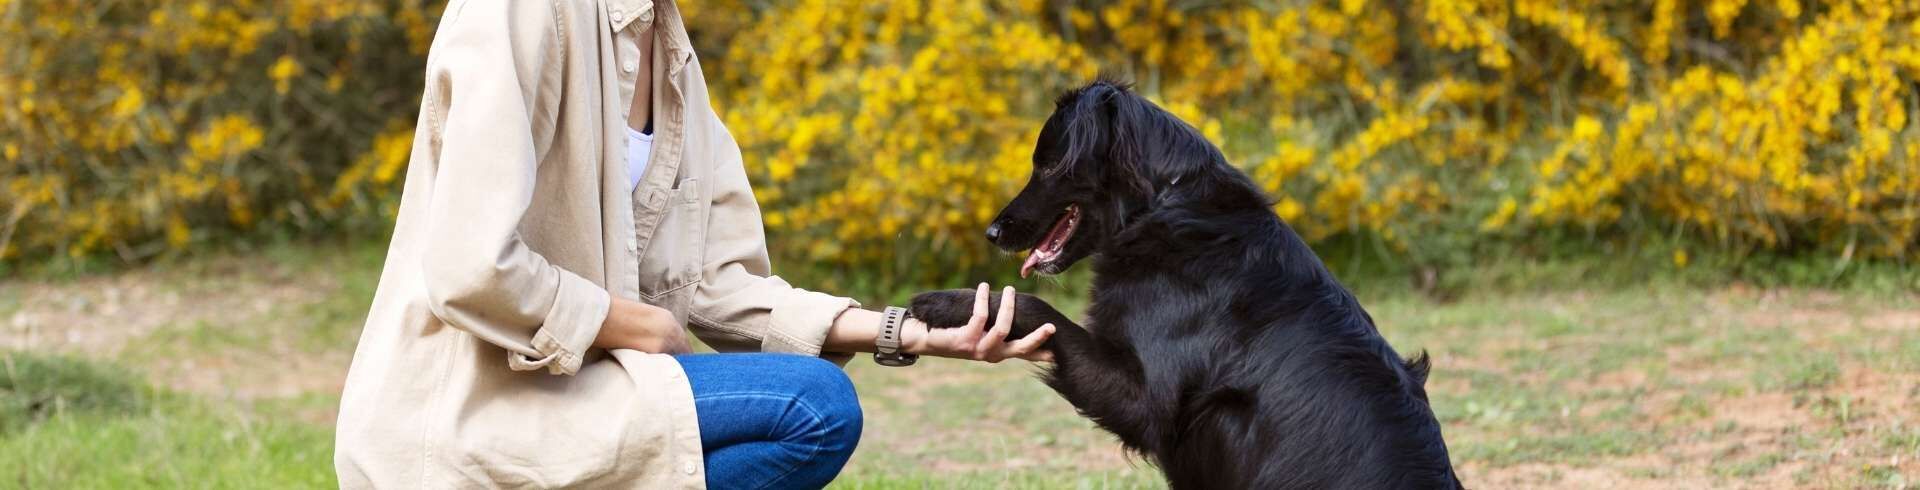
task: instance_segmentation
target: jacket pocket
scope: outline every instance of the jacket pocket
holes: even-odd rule
[[[665,212],[640,261],[640,291],[648,300],[657,300],[699,282],[705,254],[705,231],[709,203],[704,197],[698,178],[685,178],[668,195]]]

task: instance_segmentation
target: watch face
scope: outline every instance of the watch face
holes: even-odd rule
[[[876,354],[874,357],[876,363],[884,366],[895,367],[901,367],[913,365],[917,360],[918,356],[897,354],[891,355]]]

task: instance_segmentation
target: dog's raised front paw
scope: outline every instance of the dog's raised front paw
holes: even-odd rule
[[[950,328],[963,326],[972,318],[976,291],[967,289],[951,289],[947,290],[926,292],[915,295],[910,302],[909,310],[913,316],[928,324],[932,328]]]
[[[913,316],[925,323],[931,328],[953,328],[965,326],[973,315],[976,290],[952,289],[920,293],[912,299],[909,309]],[[1058,327],[1066,327],[1073,324],[1041,298],[1021,293],[1015,295],[1014,320],[1007,338],[1013,339],[1023,338],[1046,323],[1054,323]],[[989,294],[988,316],[985,327],[991,328],[997,320],[1000,304],[1001,294]]]

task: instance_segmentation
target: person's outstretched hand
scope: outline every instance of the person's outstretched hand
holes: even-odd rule
[[[972,316],[962,325],[928,325],[917,319],[908,320],[905,351],[909,353],[996,363],[1009,358],[1018,358],[1036,362],[1052,362],[1052,352],[1041,347],[1056,330],[1052,323],[1042,325],[1023,338],[1008,340],[1015,317],[1015,289],[1010,286],[1004,288],[997,314],[990,314],[990,295],[987,283],[981,283],[976,290]],[[988,326],[990,317],[993,325]]]

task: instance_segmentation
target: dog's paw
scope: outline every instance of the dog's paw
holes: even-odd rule
[[[932,328],[953,328],[965,326],[973,315],[976,291],[967,289],[952,289],[918,294],[911,300],[909,312]],[[1013,339],[1023,338],[1046,323],[1055,323],[1057,327],[1065,327],[1070,323],[1049,304],[1040,298],[1023,293],[1015,294],[1015,314],[1008,338]],[[991,327],[997,320],[1000,304],[1001,294],[990,294],[986,326]]]
[[[947,290],[926,292],[915,295],[910,302],[909,310],[913,316],[933,328],[950,328],[964,326],[972,317],[976,291],[967,289],[953,289]]]

